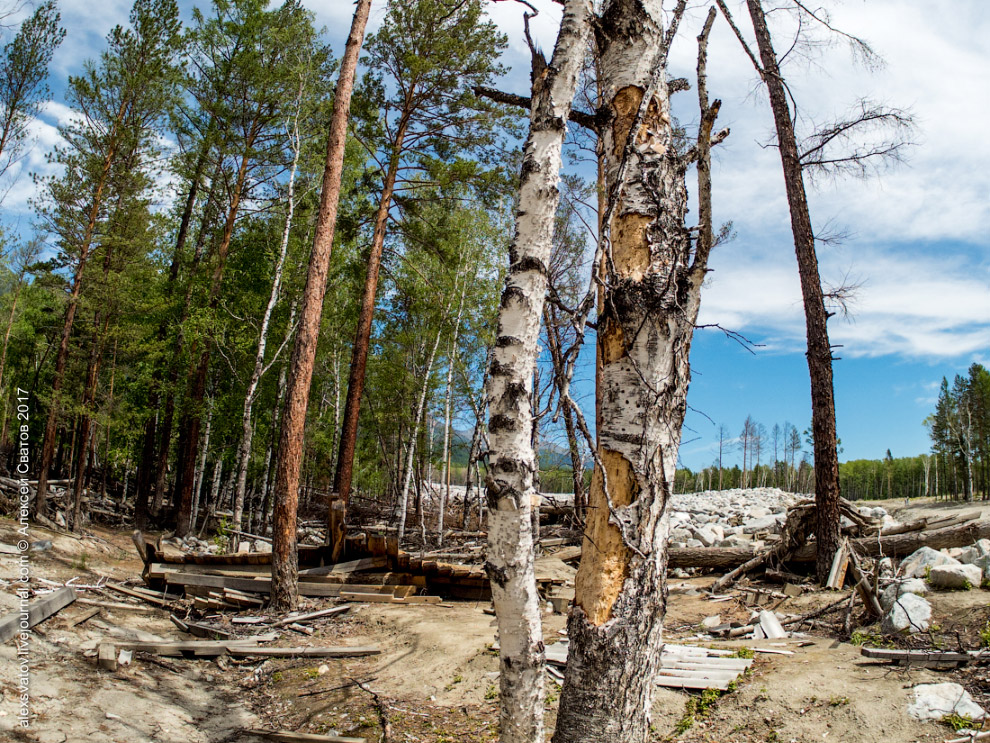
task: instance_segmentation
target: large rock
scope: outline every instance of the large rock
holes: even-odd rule
[[[982,571],[979,566],[968,564],[958,564],[954,565],[942,565],[933,567],[930,572],[928,580],[933,587],[949,590],[967,590],[974,587],[979,587],[982,577]]]
[[[743,532],[746,534],[752,534],[762,532],[776,532],[783,521],[782,517],[775,515],[770,515],[747,521],[743,526]]]
[[[940,552],[928,547],[921,547],[902,561],[900,568],[901,578],[925,578],[928,570],[937,566],[946,565],[960,564],[958,561]]]
[[[928,629],[932,613],[931,607],[925,599],[909,592],[897,598],[889,609],[884,614],[881,625],[881,631],[885,634],[912,634],[925,631]]]
[[[694,531],[694,537],[702,542],[705,547],[711,547],[724,540],[724,533],[722,528],[716,524],[707,523]]]
[[[922,580],[917,578],[907,579],[907,580],[894,583],[887,587],[881,595],[879,601],[881,606],[884,611],[888,611],[894,603],[897,598],[906,594],[914,594],[922,597],[928,593],[928,585]]]
[[[964,564],[976,564],[976,561],[982,557],[990,556],[990,540],[986,539],[982,539],[977,541],[974,545],[964,548],[957,559]]]
[[[973,701],[968,692],[958,683],[948,683],[922,684],[914,687],[914,701],[908,708],[908,714],[919,720],[941,720],[946,717],[953,714],[976,721],[985,718],[985,711]]]

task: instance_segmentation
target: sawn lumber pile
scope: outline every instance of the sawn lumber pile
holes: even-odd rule
[[[417,557],[398,549],[397,538],[360,533],[348,536],[344,562],[328,565],[329,549],[322,547],[299,546],[299,593],[303,596],[339,597],[344,599],[396,603],[436,603],[440,595],[456,599],[487,600],[491,595],[488,577],[481,565],[461,565]],[[134,532],[134,542],[145,564],[143,577],[150,589],[179,591],[192,596],[202,608],[220,609],[258,607],[270,591],[271,553],[219,555],[202,553],[178,553],[147,542],[140,532]],[[565,581],[559,576],[548,574],[537,578],[544,590]],[[422,591],[435,595],[415,596]]]

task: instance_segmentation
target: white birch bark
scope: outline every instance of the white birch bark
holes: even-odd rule
[[[605,235],[601,272],[603,284],[598,323],[598,446],[587,515],[584,548],[576,582],[576,597],[568,620],[569,654],[554,743],[642,743],[648,736],[655,677],[659,667],[666,594],[668,518],[666,507],[672,490],[690,372],[688,358],[710,246],[698,241],[695,254],[684,222],[687,207],[686,160],[675,151],[666,80],[666,56],[676,25],[665,32],[662,0],[613,0],[607,2],[596,30],[600,62],[601,95],[611,117],[602,130],[601,148],[608,200],[603,210]],[[671,17],[674,25],[685,9],[681,0]]]
[[[530,129],[524,148],[514,237],[510,250],[510,265],[499,308],[498,337],[490,369],[489,396],[490,465],[487,482],[489,510],[487,570],[491,583],[500,641],[500,731],[502,743],[542,743],[545,663],[539,599],[534,573],[534,548],[531,519],[536,463],[531,443],[533,412],[531,408],[532,380],[537,358],[537,346],[547,287],[547,272],[557,205],[561,152],[571,106],[588,41],[592,11],[590,0],[567,0],[552,60],[544,70],[534,69]]]
[[[195,532],[197,524],[197,518],[203,481],[205,478],[207,458],[211,434],[213,407],[213,400],[211,397],[207,411],[207,417],[201,445],[201,453],[200,458],[195,475],[195,479],[192,510],[190,516],[190,531]]]
[[[399,519],[397,535],[399,542],[404,538],[408,505],[408,497],[413,475],[417,434],[422,423],[433,365],[442,335],[442,323],[438,328],[424,371],[424,376],[416,411],[415,418],[407,453],[403,485],[399,501]],[[420,508],[421,515],[424,509]]]
[[[294,184],[301,149],[298,122],[298,100],[297,110],[291,134],[293,158],[287,185],[287,210],[270,295],[262,318],[254,365],[245,395],[242,417],[242,435],[238,455],[235,493],[233,512],[233,529],[242,531],[242,519],[246,488],[247,472],[250,459],[253,437],[252,417],[253,405],[261,378],[266,370],[265,359],[269,326],[280,292],[284,267],[295,208]],[[231,552],[237,552],[240,536],[235,534],[231,542]],[[292,330],[290,322],[289,335]]]

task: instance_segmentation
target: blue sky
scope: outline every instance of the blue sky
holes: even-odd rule
[[[836,27],[867,38],[887,62],[881,70],[868,70],[857,64],[846,45],[837,43],[791,55],[784,70],[800,106],[799,129],[805,132],[848,111],[863,96],[912,111],[917,125],[906,163],[869,181],[842,180],[817,184],[810,191],[812,218],[818,231],[829,225],[849,235],[842,245],[819,249],[825,284],[858,283],[849,319],[834,318],[829,329],[843,359],[835,364],[838,430],[844,449],[841,459],[882,457],[888,447],[895,456],[919,454],[929,447],[922,421],[931,410],[941,377],[964,372],[973,361],[990,363],[990,143],[981,127],[990,117],[990,7],[982,0],[960,0],[939,8],[920,0],[827,1]],[[716,221],[733,221],[736,237],[712,255],[712,273],[702,299],[701,323],[718,323],[763,345],[753,355],[715,330],[698,331],[692,353],[693,379],[681,461],[694,469],[712,462],[718,423],[737,434],[749,413],[768,427],[788,420],[802,430],[810,421],[809,382],[803,354],[803,314],[777,151],[763,146],[773,138],[768,106],[749,63],[721,17],[712,34],[709,67],[709,95],[723,99],[719,125],[732,127],[731,137],[716,150],[713,171]],[[61,100],[65,77],[98,53],[112,24],[126,22],[130,2],[106,0],[95,13],[91,1],[61,0],[68,35],[53,64],[51,83],[57,97],[34,127],[39,143],[22,164],[22,174],[4,201],[5,221],[26,231],[27,200],[34,190],[26,172],[45,172],[44,154],[57,140],[56,124],[71,113]],[[513,68],[500,86],[512,92],[528,93],[528,54],[522,36],[522,5],[511,2],[490,3],[491,14],[511,39],[505,62]],[[693,78],[697,36],[706,8],[701,4],[686,17],[671,56],[671,75]],[[351,0],[307,0],[337,53],[341,52],[353,9]],[[551,0],[533,0],[542,12],[533,22],[534,35],[550,56],[561,10]],[[694,92],[675,97],[674,112],[690,130],[697,120]],[[591,370],[587,362],[579,373],[578,392],[591,411]],[[383,16],[385,0],[374,0],[370,26],[373,31]],[[741,27],[748,28],[743,4],[730,0]],[[194,3],[183,0],[180,5],[186,17]]]

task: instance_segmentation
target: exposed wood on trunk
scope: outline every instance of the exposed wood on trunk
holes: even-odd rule
[[[666,56],[686,3],[678,3],[665,32],[663,4],[657,0],[615,0],[606,4],[596,31],[602,97],[610,117],[600,143],[607,198],[601,210],[603,233],[597,268],[600,284],[598,332],[598,442],[586,520],[584,547],[575,583],[575,602],[568,617],[569,656],[554,743],[585,741],[639,743],[647,739],[655,679],[660,668],[662,623],[666,601],[667,541],[670,521],[665,511],[672,488],[690,373],[688,359],[710,247],[700,240],[693,250],[684,221],[687,208],[686,161],[675,149],[666,75]],[[704,57],[709,18],[698,56]],[[708,110],[707,94],[702,92],[702,113]]]

